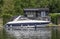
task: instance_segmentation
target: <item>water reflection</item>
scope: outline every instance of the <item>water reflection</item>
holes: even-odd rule
[[[18,39],[51,39],[51,30],[47,28],[22,28],[20,29],[14,29],[6,30],[9,34],[13,35]]]

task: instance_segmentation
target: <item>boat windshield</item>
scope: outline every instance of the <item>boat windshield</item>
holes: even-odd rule
[[[25,20],[29,20],[29,19],[25,17],[21,17],[16,21]]]

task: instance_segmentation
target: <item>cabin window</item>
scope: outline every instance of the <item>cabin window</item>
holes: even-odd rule
[[[41,18],[41,13],[37,13],[39,18],[40,16]]]
[[[36,12],[32,11],[34,12],[30,11],[32,12],[26,12],[28,18],[29,17],[34,17],[36,14]]]
[[[46,16],[46,12],[44,11],[41,12],[41,17],[45,17]]]

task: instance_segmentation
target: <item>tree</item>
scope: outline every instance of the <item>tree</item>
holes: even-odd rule
[[[0,14],[2,14],[2,12],[3,0],[0,0]]]
[[[23,8],[49,8],[50,9],[50,12],[60,12],[60,0],[0,0],[0,10],[1,12],[0,13],[4,14],[19,15],[19,14],[23,14]],[[2,10],[2,11],[1,10]]]
[[[2,9],[2,13],[5,14],[14,14],[14,1],[12,0],[3,0],[4,2]]]

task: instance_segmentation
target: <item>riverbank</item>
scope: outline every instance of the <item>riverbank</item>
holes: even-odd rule
[[[4,19],[0,18],[0,31],[3,27],[3,20]]]
[[[0,18],[0,39],[3,39],[3,20],[4,19]]]

